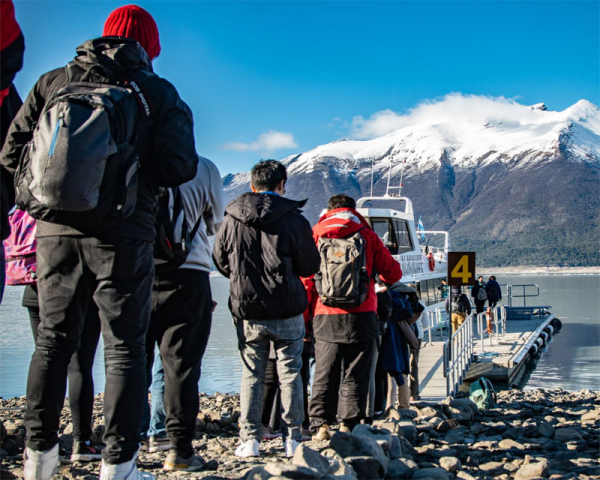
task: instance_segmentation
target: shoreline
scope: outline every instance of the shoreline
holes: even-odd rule
[[[476,270],[476,274],[487,275],[600,275],[600,266],[588,267],[548,267],[526,266],[516,266],[514,267],[499,267],[495,268],[491,267],[487,267]]]
[[[498,392],[498,407],[480,411],[468,398],[447,399],[440,403],[416,402],[407,410],[390,409],[370,427],[358,425],[351,434],[338,432],[338,426],[332,426],[333,440],[323,442],[307,441],[302,443],[293,459],[284,458],[282,439],[263,441],[260,448],[261,457],[242,459],[232,455],[238,442],[239,395],[219,394],[199,394],[200,412],[196,421],[194,448],[207,462],[203,470],[187,478],[264,480],[273,477],[281,479],[349,480],[378,478],[463,480],[488,479],[516,480],[551,479],[600,479],[600,391],[581,390],[571,392],[557,388],[526,391],[515,390]],[[25,432],[22,424],[26,399],[22,397],[0,401],[1,458],[0,478],[21,478]],[[73,441],[70,411],[67,402],[62,412],[59,437],[61,448],[66,454],[55,479],[90,480],[98,478],[99,463],[70,463],[69,456]],[[161,467],[168,452],[139,452],[139,469],[153,473],[158,479],[179,480],[183,472],[164,472]],[[104,429],[102,410],[103,395],[95,396],[92,442],[99,442]]]

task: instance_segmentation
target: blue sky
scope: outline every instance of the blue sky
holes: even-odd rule
[[[545,103],[550,110],[563,110],[582,98],[600,104],[600,2],[596,1],[500,1],[327,2],[165,1],[137,1],[155,17],[161,36],[162,52],[154,63],[155,72],[173,82],[194,113],[197,152],[214,160],[222,174],[248,170],[260,158],[282,158],[340,138],[356,136],[353,119],[359,116],[366,118],[386,109],[402,113],[424,101],[438,99],[451,92],[512,98],[523,104]],[[115,8],[131,2],[103,1],[15,1],[16,14],[26,39],[25,65],[15,82],[24,97],[41,74],[72,59],[77,45],[101,34],[106,17]]]

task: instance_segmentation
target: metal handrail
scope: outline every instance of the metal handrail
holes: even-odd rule
[[[526,298],[539,296],[539,284],[527,284],[511,285],[507,284],[507,290],[508,306],[512,308],[512,298],[523,298],[523,306],[526,307]],[[519,295],[513,294],[513,288],[523,288],[523,294]],[[526,290],[527,287],[536,287],[536,294],[529,293],[529,295]]]
[[[428,335],[429,339],[426,345],[433,345],[432,332],[436,330],[440,331],[440,341],[443,337],[442,332],[442,328],[444,323],[442,320],[441,307],[437,306],[434,310],[427,310],[427,315],[423,317],[424,321],[423,328],[424,331],[423,336]]]
[[[506,309],[503,305],[499,305],[494,307],[492,311],[494,318],[494,334],[488,336],[489,346],[493,346],[493,337],[496,336],[496,342],[500,343],[500,336],[506,336],[506,320],[507,316]],[[486,312],[478,313],[476,317],[477,329],[477,334],[479,337],[481,345],[481,352],[485,352],[485,343],[484,332],[487,331],[487,325]]]
[[[446,377],[446,388],[448,396],[454,396],[457,392],[464,379],[473,359],[473,319],[474,315],[470,314],[456,331],[444,345],[444,353]]]

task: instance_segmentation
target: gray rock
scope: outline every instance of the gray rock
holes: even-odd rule
[[[439,413],[438,411],[430,407],[426,407],[421,409],[420,410],[420,416],[423,417],[434,417],[438,415]]]
[[[358,424],[353,430],[352,434],[358,436],[370,438],[376,441],[388,455],[391,458],[398,458],[401,454],[400,440],[396,435],[392,435],[388,430],[382,430],[368,426],[369,425]]]
[[[538,423],[537,430],[539,434],[540,435],[547,438],[552,438],[552,437],[554,433],[554,427],[548,422],[544,420],[543,420]]]
[[[409,478],[413,472],[418,471],[418,466],[413,460],[402,458],[391,460],[388,468],[388,472],[386,478],[391,479],[402,479]]]
[[[600,421],[600,410],[596,408],[596,410],[589,411],[581,416],[581,421],[585,423],[589,422],[593,422]]]
[[[418,417],[419,413],[419,412],[416,411],[411,409],[399,409],[398,411],[402,419],[405,419],[412,420]]]
[[[449,472],[454,473],[461,469],[462,467],[461,463],[458,458],[450,456],[445,456],[440,458],[439,463],[442,468]]]
[[[401,431],[403,436],[412,442],[416,439],[418,433],[415,424],[410,420],[403,420],[398,422],[398,425]]]
[[[217,460],[213,459],[211,459],[206,463],[202,469],[202,471],[217,471],[219,467],[219,464]]]
[[[438,425],[436,429],[437,431],[441,433],[445,433],[460,426],[459,422],[455,419],[451,419],[445,420]]]
[[[435,449],[431,452],[433,457],[438,459],[447,456],[455,456],[459,453],[456,449],[450,448],[444,447],[446,448],[439,449]]]
[[[279,476],[296,480],[320,480],[324,475],[318,469],[291,464],[270,462],[264,467],[267,472],[274,476]]]
[[[380,419],[384,420],[391,421],[397,421],[401,420],[401,414],[395,408],[391,407],[385,411],[384,416]]]
[[[529,480],[535,478],[542,477],[546,477],[549,470],[549,463],[547,459],[542,459],[535,463],[530,463],[521,467],[517,472],[515,476],[515,480]]]
[[[333,475],[338,476],[350,476],[356,478],[356,474],[351,466],[345,461],[341,455],[331,448],[329,448],[320,452],[323,457],[330,459],[332,463]]]
[[[338,432],[333,435],[330,441],[330,447],[340,454],[345,459],[352,456],[368,456],[376,458],[380,465],[382,477],[387,471],[389,460],[382,448],[377,442],[367,437],[362,437],[346,433]]]
[[[344,459],[349,463],[356,473],[358,479],[381,479],[381,467],[379,462],[376,458],[368,456],[351,456]]]
[[[477,480],[476,477],[475,477],[464,471],[460,471],[456,473],[456,478],[460,480]]]
[[[255,467],[245,473],[242,480],[267,480],[273,476],[262,467]]]
[[[464,443],[465,439],[465,437],[458,432],[454,430],[452,430],[445,435],[444,440],[448,442],[450,444],[457,444]]]
[[[74,428],[73,423],[70,422],[65,428],[63,431],[63,434],[72,435],[74,430]]]
[[[450,401],[449,405],[456,408],[461,407],[466,407],[470,409],[474,414],[478,413],[478,408],[476,404],[468,398],[460,398],[458,399],[454,399]]]
[[[440,424],[444,422],[445,421],[441,418],[436,416],[430,418],[429,423],[433,425],[435,428],[439,427]]]
[[[470,432],[474,435],[478,435],[484,432],[485,429],[484,428],[481,424],[476,423],[470,426]]]
[[[504,464],[503,462],[499,462],[493,461],[494,462],[490,462],[484,463],[479,465],[478,469],[486,474],[492,475],[501,473],[505,470],[503,468]]]
[[[372,426],[378,429],[383,429],[388,431],[393,434],[397,434],[402,435],[401,429],[399,427],[397,422],[394,422],[382,420],[378,420],[374,421]]]
[[[426,468],[418,471],[414,473],[411,478],[414,480],[422,479],[431,480],[449,480],[450,477],[447,471],[442,468]]]
[[[302,444],[300,444],[295,451],[292,462],[294,465],[307,467],[315,469],[325,476],[328,473],[332,473],[332,462],[315,451]]]
[[[412,456],[416,455],[416,451],[412,444],[406,438],[402,437],[400,439],[402,455],[405,456],[407,455]]]
[[[505,439],[501,441],[500,441],[498,445],[501,449],[506,450],[516,449],[517,450],[525,450],[525,446],[522,444],[515,441],[511,439]]]
[[[557,428],[554,433],[554,439],[558,441],[564,442],[575,441],[582,441],[583,439],[577,430],[573,428]]]

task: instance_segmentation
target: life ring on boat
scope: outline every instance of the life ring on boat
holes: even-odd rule
[[[435,260],[432,252],[430,252],[427,256],[429,264],[429,267],[430,271],[434,271],[435,269]]]

